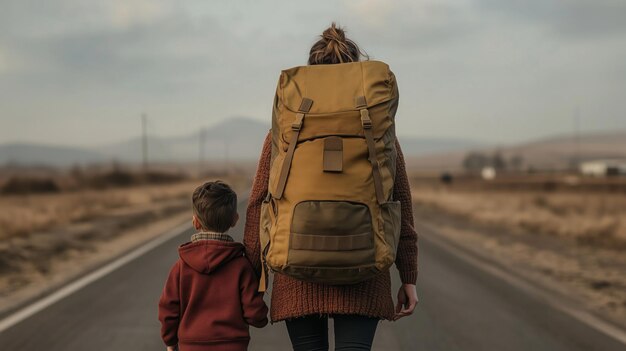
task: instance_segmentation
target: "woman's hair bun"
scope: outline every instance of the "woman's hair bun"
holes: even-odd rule
[[[337,25],[333,22],[331,26],[325,30],[322,34],[322,38],[328,41],[333,41],[345,43],[346,39],[344,30],[342,28],[335,26]]]
[[[369,58],[358,46],[355,42],[347,38],[345,34],[345,30],[332,22],[331,26],[324,30],[319,39],[312,47],[310,51],[308,65],[323,64],[333,64],[351,62],[359,62],[362,55],[367,59]]]

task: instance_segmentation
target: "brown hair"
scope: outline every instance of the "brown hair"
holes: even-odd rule
[[[222,233],[230,229],[234,222],[237,211],[237,196],[230,186],[223,182],[218,180],[205,183],[194,190],[192,197],[192,205],[193,211],[204,230]]]
[[[326,29],[320,36],[321,38],[311,47],[308,62],[309,65],[324,64],[333,64],[349,62],[358,62],[362,56],[369,60],[368,55],[360,49],[356,43],[345,36],[346,31],[342,28],[337,26],[335,22],[332,22],[331,26]]]

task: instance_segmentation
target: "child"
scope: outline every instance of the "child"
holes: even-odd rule
[[[258,293],[258,280],[249,261],[244,255],[244,246],[234,241],[226,232],[235,225],[239,218],[237,211],[237,195],[228,185],[220,181],[204,183],[195,190],[192,197],[193,217],[192,224],[198,232],[191,237],[191,241],[178,247],[180,257],[171,269],[159,302],[159,319],[161,323],[161,336],[169,351],[176,350],[179,346],[181,351],[212,350],[246,350],[250,339],[249,332],[249,325],[261,328],[267,324],[267,307],[264,302],[262,293]]]

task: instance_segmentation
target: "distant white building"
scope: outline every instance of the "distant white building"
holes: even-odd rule
[[[580,173],[584,175],[589,176],[601,177],[613,175],[626,175],[626,160],[616,159],[602,159],[600,160],[594,160],[590,161],[582,162],[579,167]]]
[[[483,167],[481,171],[481,177],[486,180],[491,180],[495,178],[496,176],[496,171],[494,167],[488,166],[487,167]]]

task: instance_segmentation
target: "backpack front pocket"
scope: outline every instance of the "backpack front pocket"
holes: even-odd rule
[[[288,261],[288,265],[307,267],[352,267],[367,266],[375,263],[374,236],[370,211],[367,205],[360,203],[344,201],[304,201],[297,204],[294,209],[291,226]]]

